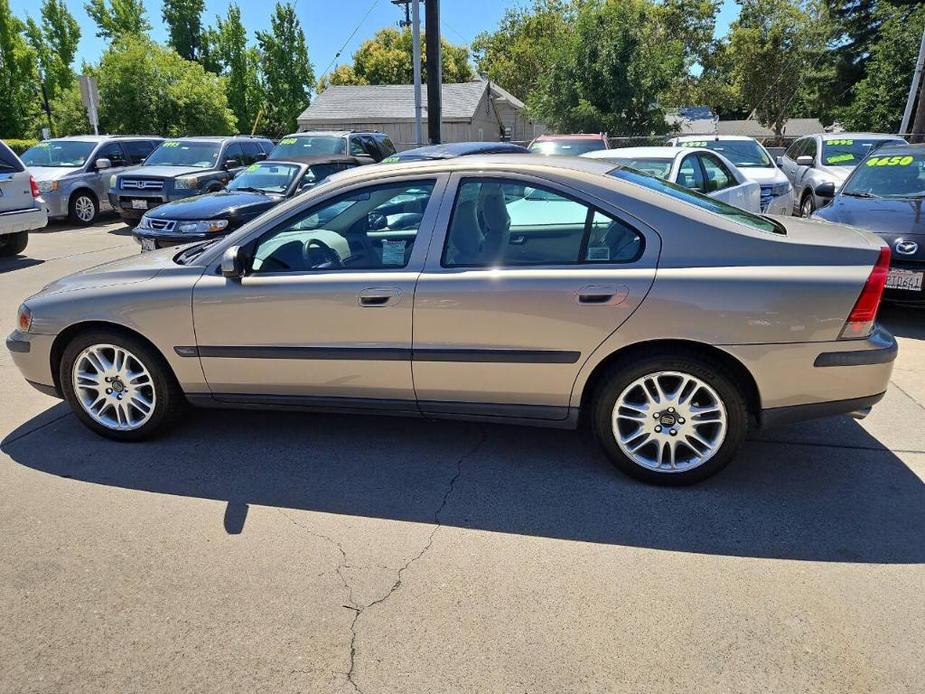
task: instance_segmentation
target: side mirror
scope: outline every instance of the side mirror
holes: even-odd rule
[[[806,155],[802,155],[797,158],[797,164],[800,166],[812,167],[814,162],[813,157]]]
[[[814,190],[815,194],[820,197],[831,198],[835,196],[836,188],[834,182],[824,182],[817,185]]]
[[[101,157],[95,161],[95,166],[97,170],[101,170],[108,169],[112,167],[112,163],[110,159]]]
[[[246,262],[246,254],[243,248],[239,246],[231,246],[224,251],[221,262],[221,274],[225,277],[231,279],[236,279],[240,278],[244,275]]]
[[[775,162],[778,167],[781,167],[783,164],[783,156],[779,155],[775,157]]]
[[[228,159],[225,161],[224,168],[225,170],[229,170],[241,167],[239,160],[235,159]]]

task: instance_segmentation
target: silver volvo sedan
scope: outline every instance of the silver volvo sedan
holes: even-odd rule
[[[886,391],[896,353],[895,340],[874,322],[889,264],[889,252],[874,234],[810,220],[761,217],[637,171],[589,159],[497,155],[363,167],[339,174],[223,238],[131,257],[58,280],[24,302],[7,345],[25,378],[40,390],[66,399],[82,423],[103,436],[122,441],[144,440],[176,421],[186,402],[213,407],[264,407],[396,414],[570,427],[587,418],[608,457],[623,471],[647,481],[666,484],[693,483],[722,469],[741,448],[750,421],[761,427],[838,413],[864,414]]]

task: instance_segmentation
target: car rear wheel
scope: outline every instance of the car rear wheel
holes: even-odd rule
[[[66,346],[59,367],[59,378],[65,398],[79,419],[92,430],[105,437],[121,441],[137,441],[149,438],[172,424],[185,404],[185,398],[163,357],[155,350],[138,338],[115,331],[100,331],[80,335]]]
[[[26,247],[28,243],[28,231],[24,231],[16,233],[0,236],[0,257],[10,257],[20,254]]]
[[[816,208],[812,194],[808,192],[806,192],[801,200],[800,211],[800,216],[804,218],[809,218],[814,212]]]
[[[98,214],[98,203],[96,197],[91,193],[87,191],[79,191],[72,195],[69,202],[69,218],[73,223],[81,225],[90,225],[95,221]]]
[[[606,376],[596,394],[593,416],[595,434],[614,465],[627,474],[646,482],[664,485],[693,484],[715,474],[729,463],[741,447],[747,428],[747,411],[743,395],[722,368],[709,360],[691,356],[678,357],[666,354],[652,356],[634,363],[618,365]]]

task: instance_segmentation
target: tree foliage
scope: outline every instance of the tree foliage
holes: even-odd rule
[[[29,16],[26,21],[25,36],[35,52],[48,97],[52,99],[72,85],[75,75],[72,66],[81,34],[78,22],[68,10],[63,0],[43,0],[41,7],[41,24]]]
[[[333,72],[323,76],[317,87],[320,92],[329,84],[408,84],[413,82],[413,60],[412,33],[410,28],[402,30],[386,28],[377,31],[373,38],[363,43],[353,55],[353,65],[338,65]],[[467,82],[475,77],[469,62],[469,55],[467,47],[454,45],[441,38],[441,72],[443,83]],[[425,38],[421,35],[422,64],[422,79],[427,80]]]
[[[203,39],[203,31],[201,21],[201,16],[205,6],[205,0],[163,0],[162,17],[168,28],[169,45],[175,49],[180,56],[188,60],[199,60]]]
[[[115,43],[104,53],[97,70],[101,107],[101,130],[122,133],[152,133],[170,136],[209,134],[232,134],[235,130],[235,117],[228,105],[223,78],[206,71],[198,63],[185,60],[174,51],[144,38],[127,37]]]
[[[109,40],[116,40],[123,37],[146,35],[151,29],[142,0],[107,0],[90,0],[84,7],[87,13],[97,25],[97,37]]]
[[[261,55],[262,79],[265,97],[263,130],[272,135],[279,136],[295,130],[297,117],[308,106],[315,79],[313,67],[310,61],[303,30],[291,4],[277,2],[271,21],[270,32],[257,32],[257,42]]]
[[[11,12],[8,0],[0,0],[0,105],[0,137],[19,137],[34,134],[30,131],[39,109],[36,91],[39,83],[35,68],[36,60],[35,53],[24,37],[25,24]]]
[[[209,57],[214,63],[214,71],[224,75],[226,79],[226,95],[235,115],[238,132],[250,132],[261,108],[265,101],[260,81],[260,55],[256,48],[248,46],[247,32],[242,22],[240,8],[232,2],[225,19],[217,18],[217,28],[211,32]]]

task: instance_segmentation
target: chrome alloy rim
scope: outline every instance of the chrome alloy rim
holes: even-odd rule
[[[95,206],[92,200],[86,196],[79,196],[75,202],[75,210],[78,217],[81,221],[88,222],[92,220],[95,214]]]
[[[612,414],[612,429],[617,443],[623,453],[635,463],[647,469],[662,473],[672,473],[690,470],[704,464],[714,456],[724,442],[728,423],[725,406],[716,391],[705,382],[689,374],[673,371],[662,371],[647,375],[628,385],[617,398]]]
[[[119,346],[108,344],[98,344],[85,348],[75,360],[72,372],[72,383],[79,402],[86,413],[96,422],[110,429],[120,431],[131,431],[139,428],[149,421],[155,410],[156,396],[152,377],[143,363],[129,351]]]
[[[803,218],[809,218],[813,212],[812,200],[808,197],[803,201],[801,210]]]

